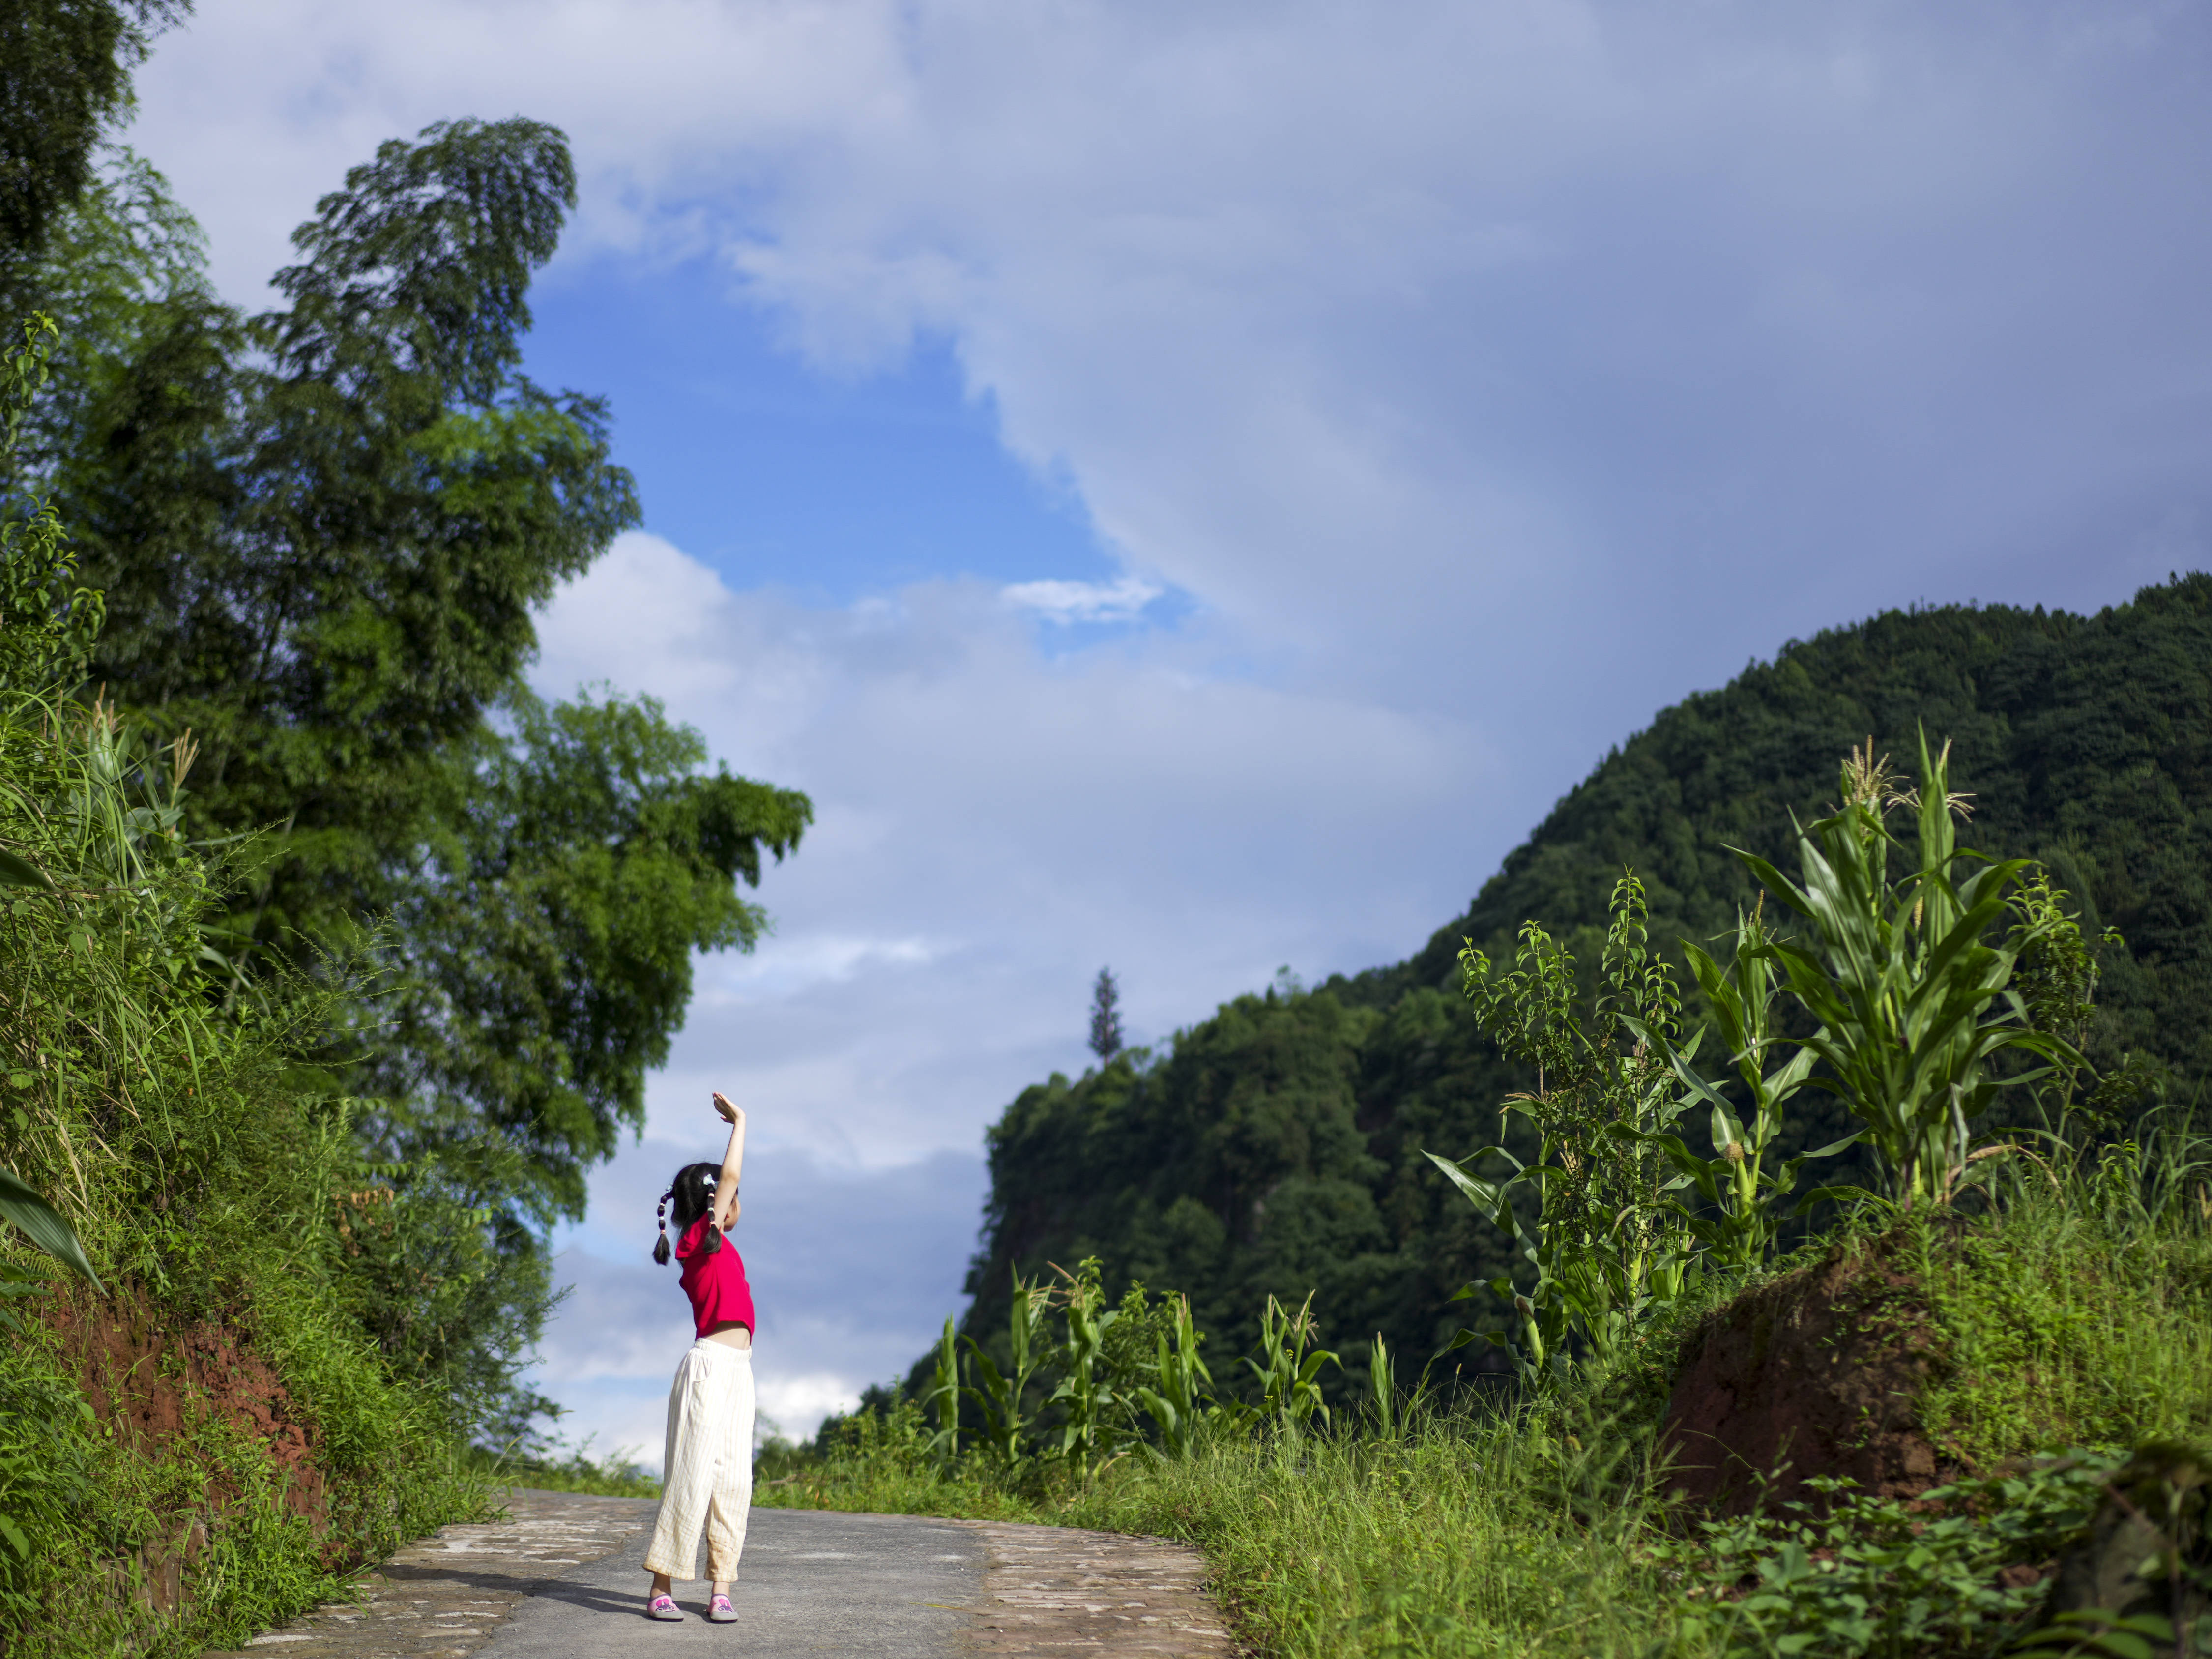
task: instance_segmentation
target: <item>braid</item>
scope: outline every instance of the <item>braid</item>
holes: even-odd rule
[[[671,1248],[666,1235],[666,1209],[668,1203],[674,1194],[672,1189],[661,1194],[657,1208],[657,1219],[659,1237],[653,1250],[653,1258],[657,1265],[666,1265],[670,1258]]]
[[[702,1206],[708,1212],[704,1229],[701,1253],[702,1256],[713,1256],[720,1251],[722,1243],[721,1234],[712,1218],[711,1209],[714,1194],[719,1182],[719,1171],[702,1164],[700,1169],[699,1182],[703,1193]]]

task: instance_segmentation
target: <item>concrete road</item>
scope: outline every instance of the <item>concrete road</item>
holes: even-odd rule
[[[982,1603],[986,1542],[974,1530],[921,1518],[757,1508],[751,1511],[739,1577],[731,1593],[740,1622],[717,1626],[703,1619],[707,1582],[678,1583],[677,1600],[690,1616],[681,1624],[655,1623],[642,1617],[647,1579],[641,1563],[648,1534],[640,1530],[617,1553],[534,1584],[483,1650],[489,1659],[624,1659],[663,1650],[703,1654],[710,1650],[760,1659],[822,1654],[879,1656],[884,1659],[938,1659],[973,1653],[970,1613]]]

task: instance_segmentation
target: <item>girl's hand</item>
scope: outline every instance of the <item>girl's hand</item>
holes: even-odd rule
[[[744,1116],[744,1111],[719,1091],[715,1091],[711,1099],[720,1118],[734,1126],[742,1122]]]

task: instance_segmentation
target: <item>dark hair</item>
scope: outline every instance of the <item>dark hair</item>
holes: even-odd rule
[[[653,1251],[653,1259],[659,1265],[667,1265],[672,1253],[667,1234],[667,1208],[672,1201],[679,1239],[711,1206],[721,1170],[717,1164],[702,1162],[686,1165],[675,1176],[669,1189],[661,1195],[657,1213],[659,1235]],[[702,1255],[712,1255],[721,1248],[720,1231],[710,1222],[706,1230]]]

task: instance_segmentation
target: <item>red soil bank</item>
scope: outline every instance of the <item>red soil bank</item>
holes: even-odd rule
[[[160,1458],[171,1442],[187,1437],[210,1419],[226,1423],[259,1445],[273,1462],[288,1510],[323,1529],[328,1522],[328,1498],[314,1434],[270,1364],[242,1346],[236,1333],[222,1322],[152,1322],[139,1308],[105,1303],[58,1307],[51,1322],[96,1415],[147,1456]],[[167,1535],[138,1551],[143,1595],[159,1610],[173,1612],[183,1600],[183,1569],[205,1543],[207,1521],[240,1495],[218,1479],[210,1484],[204,1503],[178,1517]]]
[[[1664,1443],[1673,1459],[1671,1489],[1717,1511],[1746,1513],[1763,1500],[1767,1509],[1814,1496],[1805,1483],[1815,1476],[1850,1477],[1866,1492],[1886,1497],[1911,1497],[1960,1473],[1938,1455],[1919,1426],[1917,1395],[1945,1364],[1916,1279],[1896,1261],[1887,1242],[1848,1241],[1818,1262],[1742,1295],[1709,1317],[1686,1347],[1665,1419]]]

